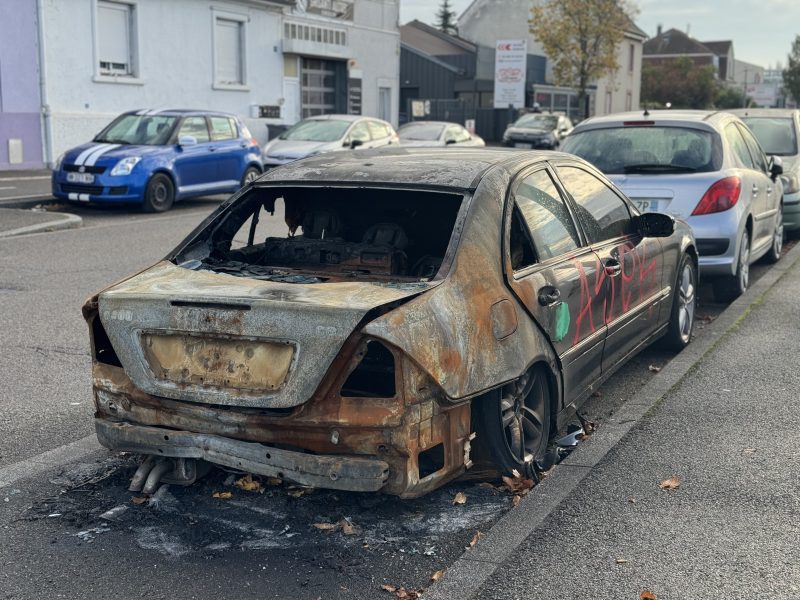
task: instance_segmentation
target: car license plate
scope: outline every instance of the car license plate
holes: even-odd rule
[[[515,147],[518,148],[530,149],[532,148],[532,144],[530,143],[515,143]]]
[[[659,212],[659,204],[658,200],[633,200],[640,212]]]
[[[94,183],[94,174],[89,173],[67,172],[67,181],[74,183],[82,183],[89,184]]]

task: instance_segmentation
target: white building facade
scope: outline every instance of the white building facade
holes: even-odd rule
[[[203,109],[230,112],[241,117],[261,144],[267,140],[267,126],[288,126],[307,115],[342,112],[381,117],[396,124],[399,99],[399,0],[40,0],[42,15],[40,31],[42,41],[44,162],[50,164],[65,150],[91,138],[119,113],[136,108]]]

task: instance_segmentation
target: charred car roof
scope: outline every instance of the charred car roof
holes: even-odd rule
[[[384,184],[446,188],[452,190],[468,190],[475,189],[482,176],[492,167],[497,166],[512,168],[517,162],[549,159],[567,155],[551,152],[541,152],[499,148],[477,148],[449,149],[445,154],[439,149],[415,148],[382,148],[380,149],[329,153],[300,160],[268,171],[257,180],[257,184],[299,184],[320,183],[369,185]]]

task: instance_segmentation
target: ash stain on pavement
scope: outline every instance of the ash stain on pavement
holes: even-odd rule
[[[61,543],[79,545],[96,542],[98,536],[126,536],[140,548],[171,558],[192,556],[209,559],[231,551],[276,552],[296,551],[301,561],[313,562],[315,567],[347,572],[362,568],[372,554],[418,560],[432,564],[458,557],[478,530],[486,531],[512,506],[511,496],[494,488],[473,483],[454,483],[418,499],[404,500],[392,496],[324,490],[309,490],[299,497],[291,496],[288,484],[272,485],[264,481],[264,493],[243,491],[232,485],[230,474],[218,469],[190,487],[170,486],[156,493],[151,501],[136,506],[127,487],[139,461],[129,456],[74,466],[51,481],[62,488],[61,493],[33,504],[22,518],[44,522]],[[341,523],[344,518],[355,526],[355,534],[346,536],[341,527],[328,531],[315,528],[314,523]],[[118,506],[128,507],[111,520],[103,520],[100,515]],[[468,496],[465,505],[454,505],[452,499],[459,490]],[[109,530],[81,537],[76,534],[108,526]],[[212,497],[215,492],[232,492],[232,498],[227,500]]]

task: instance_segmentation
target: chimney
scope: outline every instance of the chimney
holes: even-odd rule
[[[662,33],[662,26],[663,25],[659,24],[657,26],[657,36],[660,36]]]

